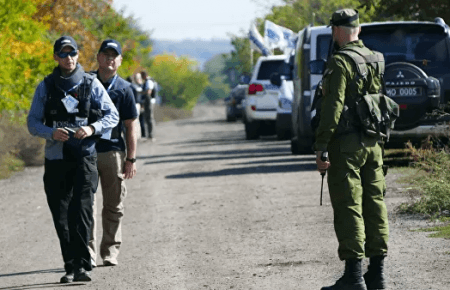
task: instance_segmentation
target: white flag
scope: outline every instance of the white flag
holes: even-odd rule
[[[253,23],[252,23],[249,31],[249,35],[248,36],[251,44],[251,48],[256,50],[265,56],[270,55],[272,55],[272,53],[268,48],[265,43],[263,38],[259,32],[258,31],[255,24]]]
[[[264,40],[267,46],[271,49],[278,48],[286,52],[290,51],[295,48],[295,44],[296,34],[291,30],[287,28],[277,25],[267,19],[265,22],[265,31]]]

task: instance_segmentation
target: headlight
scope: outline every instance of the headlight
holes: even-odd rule
[[[283,109],[287,110],[291,110],[292,108],[292,101],[289,100],[285,98],[281,98],[280,100],[279,98],[279,102],[278,106]]]

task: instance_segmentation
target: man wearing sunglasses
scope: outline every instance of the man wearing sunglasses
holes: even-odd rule
[[[97,143],[98,159],[98,170],[101,183],[103,200],[102,215],[102,237],[100,245],[100,255],[104,266],[116,266],[122,239],[121,227],[124,210],[123,202],[127,193],[126,186],[124,180],[133,178],[136,173],[136,153],[138,114],[131,84],[120,77],[117,73],[122,61],[122,50],[119,42],[111,38],[102,42],[97,57],[99,67],[95,74],[107,91],[118,111],[120,119],[119,123],[112,131],[111,140],[101,140]],[[94,220],[89,248],[94,264],[97,256],[96,229],[96,203],[94,198]],[[125,133],[125,141],[121,135]]]
[[[57,39],[54,45],[54,59],[59,65],[37,86],[28,117],[28,128],[31,134],[46,139],[45,154],[45,160],[44,187],[48,203],[60,243],[66,274],[61,278],[60,283],[68,283],[74,281],[91,281],[90,271],[92,270],[91,260],[88,246],[93,216],[92,207],[94,194],[97,190],[98,180],[96,143],[99,138],[110,138],[112,128],[116,126],[119,119],[117,111],[103,86],[95,77],[85,73],[81,65],[77,63],[79,54],[78,47],[74,39],[68,35]]]

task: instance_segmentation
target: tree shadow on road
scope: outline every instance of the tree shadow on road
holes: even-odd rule
[[[60,283],[42,283],[26,285],[16,286],[4,287],[0,287],[0,290],[17,290],[36,289],[44,289],[55,288],[80,286],[85,285],[85,283],[75,282],[73,283],[68,283],[64,284]]]
[[[244,155],[239,155],[217,156],[210,157],[192,158],[187,158],[169,159],[149,161],[144,163],[144,165],[150,165],[168,163],[194,162],[216,161],[220,160],[235,159],[235,160],[240,159],[263,158],[277,157],[286,156],[286,154],[259,154],[257,155],[252,155],[248,156]],[[268,163],[273,161],[266,161],[264,162],[260,162],[263,163]],[[247,163],[252,165],[252,162]],[[301,160],[297,160],[295,161],[299,161]],[[281,162],[283,161],[278,161]],[[241,163],[244,164],[246,163]]]
[[[84,285],[84,283],[78,282],[73,283],[69,284],[63,284],[55,282],[56,283],[38,283],[26,285],[14,286],[0,287],[0,290],[11,290],[40,289],[45,289],[49,288],[60,287],[77,286]],[[54,273],[65,273],[65,270],[61,268],[57,269],[54,269],[40,270],[24,272],[12,273],[4,274],[0,274],[0,278],[16,276],[27,275],[43,274]]]
[[[313,171],[317,169],[316,163],[311,162],[307,163],[299,164],[279,165],[261,166],[248,167],[236,168],[224,169],[215,171],[203,172],[192,172],[183,174],[179,174],[171,175],[166,176],[167,179],[181,179],[190,178],[209,177],[228,176],[233,175],[256,174],[288,173],[289,172]]]
[[[305,161],[315,161],[316,159],[316,157],[312,155],[310,156],[306,156],[302,158],[296,158],[278,159],[274,159],[264,160],[254,161],[244,162],[230,163],[227,165],[244,165],[261,164],[280,163],[302,162]],[[274,157],[274,155],[269,156],[272,157]]]
[[[65,270],[62,268],[58,268],[60,269],[55,269],[39,270],[26,272],[22,272],[6,274],[0,274],[0,278],[5,277],[15,276],[26,275],[38,274],[53,273],[65,273]],[[2,289],[1,287],[0,289]]]
[[[274,156],[277,152],[279,156],[280,155],[292,155],[289,148],[257,148],[253,149],[238,149],[234,150],[212,151],[190,152],[185,152],[173,154],[156,155],[144,156],[139,156],[135,158],[140,159],[155,159],[168,157],[181,156],[179,157],[186,156],[190,156],[213,155],[242,155],[247,157],[251,157],[253,153],[254,154],[264,154]],[[230,158],[236,158],[235,156]]]

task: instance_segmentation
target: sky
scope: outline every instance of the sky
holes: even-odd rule
[[[263,16],[269,12],[271,7],[284,4],[282,0],[113,0],[113,6],[116,10],[125,9],[125,16],[133,15],[138,21],[139,26],[144,30],[150,32],[151,39],[168,40],[199,39],[229,39],[229,34],[241,35],[243,31],[248,32],[251,23],[255,18]]]

